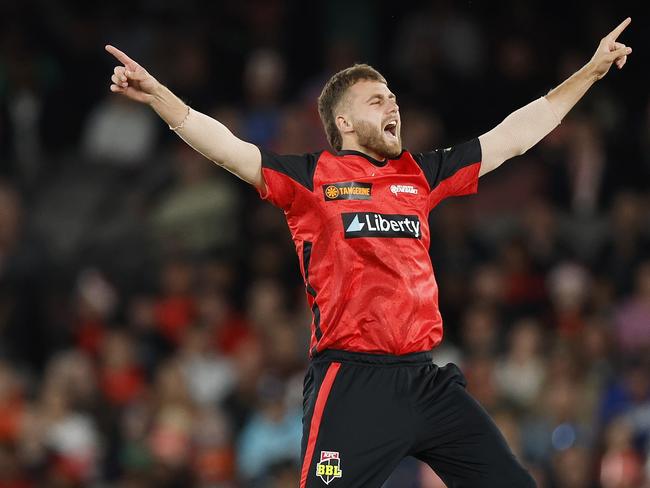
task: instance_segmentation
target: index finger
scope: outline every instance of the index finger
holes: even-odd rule
[[[123,52],[115,47],[111,45],[106,45],[105,47],[106,51],[110,53],[127,67],[131,67],[136,64],[132,59]]]
[[[614,42],[623,31],[630,23],[632,18],[628,17],[623,21],[607,36],[614,40]]]

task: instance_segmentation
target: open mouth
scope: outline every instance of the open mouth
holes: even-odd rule
[[[384,133],[388,136],[392,138],[397,138],[397,122],[395,121],[390,121],[384,128]]]

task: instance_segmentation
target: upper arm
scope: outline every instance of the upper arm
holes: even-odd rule
[[[444,149],[438,149],[429,152],[413,154],[414,158],[422,170],[429,184],[431,195],[432,207],[445,197],[463,195],[477,192],[479,171],[482,164],[482,157],[481,146],[477,137],[463,143]]]
[[[480,173],[479,177],[495,169],[508,159],[522,153],[515,148],[513,143],[515,139],[508,137],[505,127],[498,126],[488,132],[479,136],[479,140],[483,157]]]

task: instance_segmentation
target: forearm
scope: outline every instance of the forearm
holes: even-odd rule
[[[482,153],[482,161],[480,175],[487,173],[511,157],[522,154],[544,137],[559,123],[595,82],[605,76],[614,62],[622,70],[632,49],[616,39],[631,22],[629,16],[600,41],[597,50],[588,63],[557,87],[541,98],[514,112],[495,128],[479,137]]]
[[[261,161],[261,155],[257,147],[234,136],[230,130],[218,121],[202,113],[190,108],[167,88],[160,84],[150,104],[153,110],[189,145],[204,156],[245,181],[257,187],[262,186]]]
[[[149,103],[150,107],[171,127],[175,127],[181,124],[187,114],[188,106],[170,90],[161,83],[156,82],[156,87]]]
[[[579,70],[558,86],[550,91],[545,97],[549,102],[554,113],[562,120],[567,114],[585,94],[598,78],[592,62],[588,62]]]

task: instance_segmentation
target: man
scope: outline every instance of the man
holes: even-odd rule
[[[300,488],[333,484],[339,487],[379,487],[404,456],[411,455],[429,464],[450,487],[530,487],[535,482],[516,460],[489,416],[465,391],[463,374],[452,364],[439,368],[433,364],[431,351],[442,339],[442,322],[437,304],[437,287],[428,253],[430,236],[426,217],[443,198],[477,192],[478,178],[533,146],[556,126],[595,81],[604,76],[614,62],[621,69],[632,50],[616,40],[631,20],[627,18],[601,41],[591,61],[551,92],[509,115],[501,124],[479,137],[447,149],[415,154],[402,149],[399,107],[383,76],[368,65],[355,65],[336,74],[327,82],[317,103],[332,150],[297,156],[280,156],[238,139],[217,121],[191,109],[128,56],[110,45],[105,48],[124,65],[115,67],[110,90],[151,106],[186,142],[209,159],[253,185],[262,197],[283,209],[295,244],[313,316],[309,368],[305,379],[301,479]]]

